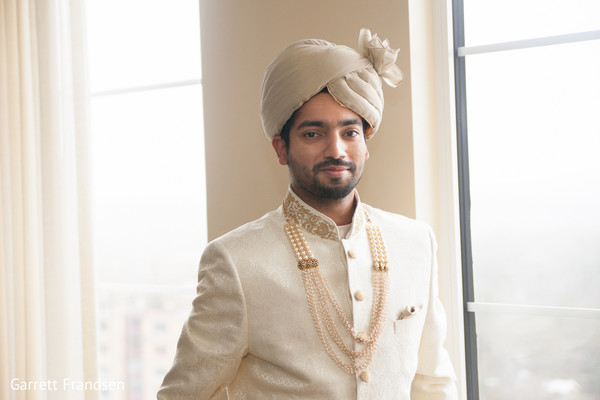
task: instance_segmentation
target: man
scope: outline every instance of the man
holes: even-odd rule
[[[435,259],[435,241],[430,229],[424,224],[364,205],[355,190],[369,155],[366,142],[379,128],[383,109],[382,79],[394,87],[403,77],[395,62],[398,53],[367,30],[361,30],[358,52],[346,46],[338,46],[322,40],[304,40],[290,44],[276,58],[266,72],[262,90],[261,117],[266,134],[272,142],[280,164],[287,165],[292,183],[280,208],[209,243],[201,259],[197,292],[192,312],[182,331],[175,361],[158,394],[158,399],[456,399],[453,369],[442,346],[445,335],[445,316],[437,295],[437,269]]]

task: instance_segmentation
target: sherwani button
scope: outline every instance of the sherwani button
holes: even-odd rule
[[[368,382],[370,378],[370,375],[368,371],[363,371],[360,375],[361,380],[365,381],[363,382]]]
[[[361,290],[357,290],[354,295],[355,299],[358,301],[363,301],[364,299],[364,294]]]
[[[347,251],[349,257],[352,258],[356,258],[356,252],[354,250],[350,249],[349,251],[348,249],[348,253]]]

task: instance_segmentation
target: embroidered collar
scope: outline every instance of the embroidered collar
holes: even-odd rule
[[[325,239],[335,240],[339,240],[338,230],[334,221],[325,215],[314,209],[303,201],[291,190],[289,186],[287,195],[282,204],[284,214],[295,221],[306,231]],[[352,222],[352,226],[351,237],[361,230],[365,222],[365,214],[363,211],[363,207],[357,192],[355,193],[357,203]]]

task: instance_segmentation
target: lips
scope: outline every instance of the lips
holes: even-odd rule
[[[340,176],[344,174],[346,171],[350,171],[346,168],[324,168],[320,170],[320,171],[328,175],[336,176]]]
[[[341,172],[349,170],[349,168],[336,168],[329,167],[325,168],[321,168],[321,171],[326,172]]]

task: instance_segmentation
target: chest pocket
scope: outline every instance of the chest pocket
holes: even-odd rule
[[[394,322],[394,333],[395,339],[402,350],[408,353],[417,352],[420,344],[420,340],[422,333],[426,311],[425,307],[421,306],[407,306],[400,314]]]

